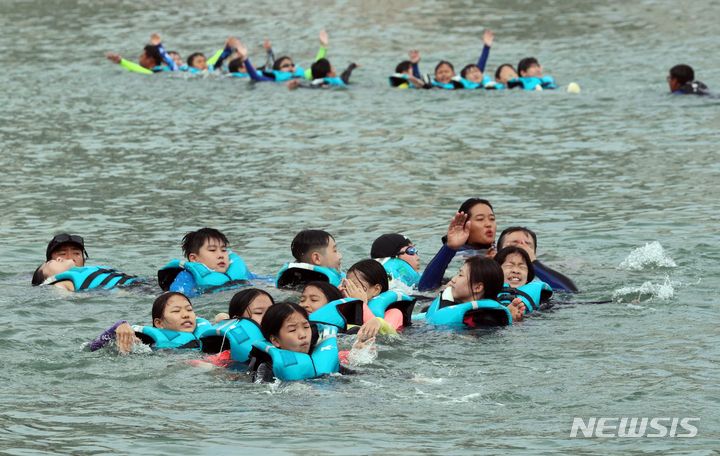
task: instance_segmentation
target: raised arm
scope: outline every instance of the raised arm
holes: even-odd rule
[[[156,33],[153,33],[150,38],[150,43],[155,46],[157,46],[160,55],[163,60],[168,66],[172,71],[178,71],[179,67],[169,54],[166,51],[161,41],[160,35]]]
[[[486,65],[489,55],[492,44],[494,40],[494,34],[490,29],[485,29],[483,36],[483,43],[484,45],[480,56],[477,65],[484,74]]]

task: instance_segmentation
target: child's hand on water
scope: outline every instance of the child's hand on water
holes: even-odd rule
[[[494,33],[489,29],[485,29],[485,30],[483,34],[483,44],[489,47],[491,47],[493,43],[494,39]]]
[[[120,353],[125,354],[129,353],[132,349],[134,343],[139,342],[139,339],[136,337],[135,332],[132,328],[128,323],[123,323],[117,327],[115,331],[116,339],[116,344],[118,349]]]
[[[358,342],[365,342],[370,340],[370,339],[374,340],[378,333],[381,327],[381,322],[379,318],[375,317],[364,323],[360,329],[357,334],[357,338]]]
[[[115,53],[110,52],[106,53],[106,58],[112,62],[118,64],[120,64],[121,60],[122,59],[120,55],[116,53]]]

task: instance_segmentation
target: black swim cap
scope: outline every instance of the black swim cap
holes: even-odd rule
[[[370,257],[373,258],[380,258],[393,257],[397,255],[403,247],[404,247],[413,243],[404,235],[396,233],[392,233],[388,234],[383,234],[374,241],[371,248]]]
[[[82,251],[85,258],[89,257],[85,249],[83,237],[77,235],[73,235],[66,233],[62,233],[55,236],[49,243],[46,250],[46,261],[51,260],[51,255],[60,245],[65,244],[73,244],[78,246]]]

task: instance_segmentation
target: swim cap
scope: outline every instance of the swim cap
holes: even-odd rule
[[[62,233],[55,236],[49,243],[46,250],[46,259],[47,261],[51,260],[51,255],[60,245],[65,244],[73,244],[78,246],[82,251],[86,259],[88,256],[87,252],[84,246],[84,241],[82,237],[77,235],[71,235],[67,233]]]
[[[404,235],[396,233],[391,233],[389,234],[383,234],[374,241],[371,248],[370,257],[373,258],[383,258],[396,256],[402,248],[411,244],[412,242]]]

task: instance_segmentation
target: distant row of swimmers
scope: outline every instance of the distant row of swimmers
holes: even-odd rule
[[[540,263],[535,256],[537,241],[536,234],[527,228],[511,227],[502,232],[495,250],[495,213],[489,201],[472,197],[463,203],[451,221],[441,248],[421,274],[419,251],[408,238],[398,233],[384,234],[373,242],[370,258],[355,263],[345,274],[340,271],[341,258],[334,237],[322,230],[304,230],[296,235],[290,247],[295,260],[285,264],[274,279],[277,287],[302,290],[299,303],[274,304],[268,291],[246,287],[232,298],[226,315],[216,315],[214,324],[195,317],[188,296],[243,287],[263,278],[250,272],[241,257],[228,250],[228,238],[216,229],[204,228],[187,234],[183,239],[184,259],[171,261],[158,272],[158,283],[165,292],[153,304],[153,326],[132,326],[119,322],[91,345],[96,349],[115,338],[120,351],[128,351],[135,342],[143,341],[157,348],[195,347],[216,355],[212,363],[249,363],[264,372],[260,378],[271,376],[286,380],[308,378],[339,370],[342,354],[338,352],[336,334],[356,330],[359,346],[371,343],[377,334],[393,334],[419,320],[435,325],[455,327],[489,327],[509,325],[540,309],[555,290],[576,291],[574,284],[568,278]],[[130,286],[143,281],[108,267],[86,265],[87,253],[83,239],[78,235],[62,234],[54,237],[46,248],[46,262],[35,271],[31,282],[80,291]],[[418,296],[413,296],[413,290],[433,290],[440,286],[446,269],[455,255],[467,258],[457,274],[427,308],[413,313]],[[302,373],[291,372],[290,366],[302,366]]]
[[[166,51],[158,34],[151,35],[150,43],[146,45],[137,63],[126,60],[116,53],[108,53],[107,58],[132,72],[147,74],[174,72],[186,72],[192,74],[204,75],[216,72],[237,78],[245,78],[255,82],[286,82],[290,88],[305,87],[346,87],[357,64],[351,63],[340,75],[326,57],[329,41],[327,32],[320,31],[320,48],[311,67],[306,70],[295,64],[290,56],[282,56],[276,59],[270,42],[265,39],[263,46],[266,52],[266,61],[262,67],[255,68],[250,60],[246,46],[237,38],[231,37],[226,40],[224,48],[218,50],[208,58],[203,53],[191,53],[185,62],[177,51]],[[388,78],[391,87],[406,88],[477,89],[496,90],[518,88],[529,90],[556,89],[557,85],[552,77],[544,75],[538,60],[530,56],[519,61],[517,68],[507,62],[497,67],[494,79],[484,72],[494,38],[493,32],[487,29],[483,35],[483,48],[477,62],[465,65],[458,75],[450,62],[443,60],[436,65],[433,75],[423,75],[419,69],[420,53],[416,50],[409,51],[409,60],[402,61],[396,66],[395,73]]]

